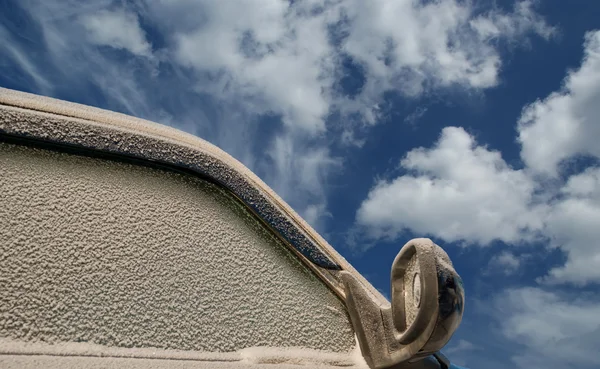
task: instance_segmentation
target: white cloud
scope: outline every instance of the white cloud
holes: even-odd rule
[[[143,56],[151,56],[151,46],[146,39],[144,31],[140,28],[139,21],[136,14],[121,9],[117,10],[102,10],[89,14],[83,15],[79,20],[87,31],[91,42],[99,45],[112,47],[118,49],[124,49],[136,55]]]
[[[287,124],[301,127],[313,133],[322,133],[325,129],[325,121],[332,108],[340,109],[345,113],[359,112],[367,122],[375,123],[378,115],[377,106],[384,91],[395,90],[411,95],[418,95],[428,90],[427,86],[444,87],[458,85],[468,88],[485,88],[497,85],[501,61],[497,46],[497,39],[521,40],[526,34],[535,33],[547,38],[553,30],[532,10],[531,1],[518,2],[513,13],[502,13],[497,10],[477,16],[471,3],[454,0],[443,0],[424,4],[410,0],[379,0],[368,4],[355,0],[328,1],[323,3],[302,1],[291,6],[286,2],[273,0],[224,4],[200,0],[192,5],[195,12],[203,14],[205,19],[176,33],[178,61],[203,73],[209,73],[220,82],[210,86],[201,81],[199,88],[227,99],[248,99],[256,112],[273,111],[281,115]],[[366,81],[361,93],[356,98],[347,98],[334,92],[335,84],[340,77],[338,67],[341,62],[342,51],[363,67]],[[339,45],[332,43],[329,32],[330,27],[339,27],[345,35]],[[171,3],[170,7],[191,6],[189,1],[180,0]]]
[[[600,30],[586,33],[583,59],[579,69],[568,72],[563,84],[562,90],[553,93],[543,100],[539,100],[525,108],[518,125],[519,139],[522,144],[521,156],[528,167],[537,174],[544,174],[554,177],[560,173],[562,165],[568,165],[568,159],[578,155],[589,155],[600,159],[600,152],[596,138],[600,136],[600,127],[597,120],[600,114]],[[553,284],[568,282],[581,285],[593,282],[600,283],[600,231],[597,224],[600,219],[600,169],[591,167],[581,173],[570,177],[556,195],[557,199],[551,201],[543,232],[550,238],[552,246],[559,247],[569,254],[565,265],[552,269],[542,281]]]
[[[467,243],[485,245],[496,239],[514,245],[540,240],[567,253],[567,262],[563,265],[552,269],[539,281],[551,284],[571,283],[581,285],[600,282],[600,231],[598,225],[600,218],[600,168],[592,167],[579,174],[573,175],[562,184],[558,179],[548,183],[540,173],[556,175],[560,162],[577,154],[586,154],[600,158],[600,151],[595,142],[600,135],[597,121],[600,111],[600,31],[587,34],[583,61],[580,69],[568,73],[564,83],[564,89],[526,107],[518,125],[525,168],[517,170],[509,167],[498,152],[476,144],[475,139],[461,128],[447,127],[434,147],[413,149],[400,163],[406,173],[394,179],[377,181],[357,212],[357,224],[365,229],[371,238],[395,237],[406,228],[418,234],[429,234],[447,241],[463,241]],[[503,265],[506,271],[515,270],[522,261],[505,252],[492,260],[490,265]]]
[[[458,339],[456,342],[456,334],[444,349],[443,347],[442,353],[448,356],[453,364],[468,367],[472,367],[466,363],[468,363],[467,358],[484,352],[485,346],[481,345],[481,343],[477,344],[477,345],[471,342],[464,339]],[[489,361],[485,363],[486,368],[491,368]],[[479,360],[475,362],[480,362]]]
[[[453,355],[457,353],[461,353],[466,351],[470,351],[477,350],[479,347],[468,341],[463,339],[460,339],[457,343],[446,349],[443,351],[447,354],[451,354]]]
[[[549,283],[571,282],[579,285],[594,282],[600,283],[600,229],[599,225],[600,219],[600,168],[589,168],[585,172],[571,177],[561,191],[561,198],[552,207],[546,223],[545,231],[551,238],[554,246],[559,246],[568,253],[568,259],[565,265],[552,269],[543,281]]]
[[[504,274],[509,275],[513,273],[518,270],[521,266],[523,261],[522,258],[518,257],[509,251],[505,250],[498,254],[493,257],[490,261],[490,267],[494,269],[500,269]]]
[[[368,122],[375,123],[378,116],[376,105],[384,91],[393,90],[414,96],[428,91],[432,88],[442,88],[456,85],[467,89],[497,86],[502,63],[498,48],[498,40],[506,40],[512,43],[521,43],[527,34],[537,34],[547,39],[554,31],[533,10],[533,1],[516,2],[513,13],[504,13],[496,9],[484,14],[476,14],[473,2],[452,0],[424,2],[408,0],[375,0],[368,2],[353,0],[345,2],[341,13],[348,18],[347,37],[342,44],[343,50],[364,66],[367,80],[359,97],[343,105],[343,109],[361,111]]]
[[[526,0],[515,4],[513,14],[507,14],[493,10],[482,16],[475,17],[469,24],[473,27],[482,39],[486,40],[493,39],[500,37],[506,37],[514,39],[520,42],[519,37],[528,32],[533,32],[546,39],[550,38],[557,33],[556,28],[549,26],[543,18],[532,9],[537,1]]]
[[[528,167],[542,174],[553,176],[559,175],[559,164],[564,160],[579,154],[600,157],[600,147],[597,143],[597,137],[600,137],[600,126],[597,122],[600,115],[600,31],[586,33],[584,49],[584,57],[580,68],[569,72],[563,83],[563,89],[551,94],[543,100],[539,100],[525,107],[518,126],[519,134],[519,140],[522,145],[521,156]]]
[[[600,301],[597,296],[568,294],[547,291],[539,288],[521,288],[504,291],[497,296],[492,304],[485,307],[500,324],[501,332],[509,341],[521,346],[520,352],[512,357],[518,368],[527,369],[544,369],[549,367],[562,368],[595,368],[600,366],[600,358],[596,353],[600,343]]]
[[[364,228],[370,238],[394,238],[407,228],[417,234],[432,235],[448,242],[463,241],[467,243],[485,245],[495,240],[517,245],[531,240],[545,242],[551,247],[559,247],[568,254],[566,263],[549,271],[540,281],[549,284],[570,283],[581,285],[600,281],[600,229],[597,224],[600,219],[600,168],[589,168],[581,174],[571,176],[558,192],[540,186],[527,171],[511,169],[504,161],[499,153],[477,145],[472,137],[461,128],[446,127],[439,140],[431,149],[420,148],[410,151],[400,163],[408,173],[394,179],[377,181],[356,214],[357,224]],[[523,258],[504,250],[490,261],[490,267],[512,273],[522,265]],[[541,197],[535,191],[542,191]]]
[[[210,1],[199,1],[194,6],[208,19],[204,22],[199,22],[194,29],[176,33],[176,56],[180,62],[195,69],[200,73],[210,73],[218,82],[209,86],[204,80],[199,81],[198,88],[226,100],[248,100],[247,105],[252,112],[259,114],[271,112],[282,114],[284,122],[288,125],[302,128],[311,133],[321,133],[325,130],[324,119],[328,112],[330,101],[329,91],[333,82],[333,71],[335,60],[332,47],[328,42],[326,23],[323,16],[309,16],[302,14],[301,9],[291,7],[284,1],[261,0],[257,2],[235,2],[225,3]]]
[[[418,120],[419,120],[427,113],[428,109],[429,108],[425,107],[420,106],[422,107],[417,107],[412,113],[405,117],[404,122],[412,126],[415,126]]]
[[[541,228],[537,207],[532,206],[532,195],[535,189],[534,184],[522,170],[515,170],[506,164],[499,153],[477,145],[473,137],[461,128],[447,127],[442,132],[440,139],[431,149],[420,148],[410,151],[401,162],[402,168],[412,172],[389,181],[378,181],[356,214],[359,225],[366,226],[371,237],[394,237],[405,229],[410,229],[416,233],[434,235],[448,241],[465,241],[486,244],[494,240],[501,240],[510,243],[533,238],[531,231]]]
[[[476,144],[473,137],[460,128],[446,127],[439,140],[431,149],[420,148],[410,151],[401,162],[401,166],[408,173],[391,180],[381,180],[377,182],[361,205],[356,216],[357,224],[364,229],[370,238],[394,238],[407,228],[417,234],[432,235],[448,242],[463,241],[469,244],[485,245],[496,239],[511,244],[539,241],[545,242],[551,247],[559,247],[568,254],[566,263],[549,271],[540,281],[551,284],[570,283],[581,285],[600,281],[600,229],[597,224],[600,219],[600,168],[589,168],[582,173],[573,176],[556,192],[551,188],[544,188],[525,170],[516,170],[508,166],[497,152]],[[507,273],[516,271],[524,261],[506,250],[490,260],[490,268],[501,268]]]

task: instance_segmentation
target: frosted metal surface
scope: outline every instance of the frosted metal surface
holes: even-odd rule
[[[164,350],[153,348],[116,348],[84,343],[61,343],[57,344],[35,343],[21,343],[0,338],[0,368],[14,367],[21,368],[31,367],[44,368],[91,368],[96,367],[109,368],[206,368],[239,369],[252,367],[256,369],[308,367],[312,368],[347,367],[369,369],[357,346],[352,352],[338,353],[302,348],[255,347],[233,352],[222,353],[190,351]]]
[[[87,158],[0,143],[0,317],[0,336],[12,340],[36,342],[84,342],[117,347],[153,347],[167,349],[223,352],[258,346],[293,346],[348,353],[354,346],[354,336],[343,304],[322,282],[296,260],[284,246],[228,194],[210,183],[185,175],[98,159]]]
[[[258,364],[249,364],[245,362],[230,362],[226,363],[222,362],[175,360],[137,359],[111,358],[92,358],[49,356],[25,356],[10,355],[6,356],[0,356],[0,366],[4,369],[37,369],[41,368],[50,369],[78,369],[82,368],[93,369],[104,369],[108,368],[115,369],[246,369],[250,368],[255,369],[289,369],[308,368],[331,369],[338,368],[369,369],[366,365],[359,366],[351,365],[322,365],[314,366],[307,364],[294,362],[286,363],[270,362]]]

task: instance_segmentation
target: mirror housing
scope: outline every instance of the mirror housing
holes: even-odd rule
[[[445,251],[429,239],[422,238],[409,241],[400,251],[393,263],[391,271],[391,304],[386,306],[379,304],[352,274],[344,271],[340,273],[346,290],[346,302],[352,323],[356,332],[363,356],[371,368],[399,368],[437,353],[450,339],[461,322],[464,308],[464,287],[461,279],[454,269],[450,260]]]

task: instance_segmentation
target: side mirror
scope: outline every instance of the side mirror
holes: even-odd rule
[[[464,290],[461,278],[455,271],[449,258],[443,249],[428,239],[413,239],[405,245],[394,260],[391,271],[391,304],[384,306],[378,304],[356,278],[347,272],[340,272],[346,291],[346,302],[351,320],[355,328],[363,356],[371,368],[401,368],[403,364],[414,362],[436,353],[447,343],[461,322],[464,306]]]

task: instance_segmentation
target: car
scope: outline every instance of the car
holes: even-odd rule
[[[12,90],[0,88],[0,292],[0,367],[167,368],[295,368],[299,366],[374,368],[447,368],[454,367],[440,352],[460,324],[464,308],[464,285],[444,250],[425,237],[408,241],[392,264],[390,302],[359,273],[263,181],[234,158],[208,142],[175,129],[122,114]]]

